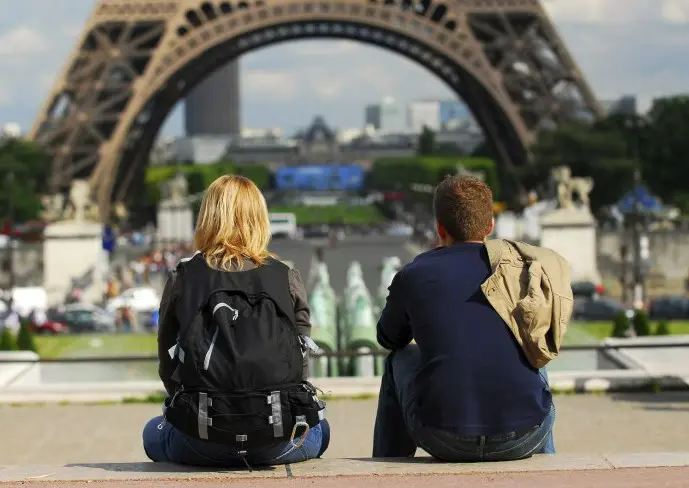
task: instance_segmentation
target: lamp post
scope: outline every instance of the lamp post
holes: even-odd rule
[[[11,313],[13,306],[13,292],[15,285],[14,251],[14,244],[12,228],[14,221],[14,193],[13,189],[14,185],[14,172],[10,170],[6,177],[6,194],[8,199],[7,204],[8,234],[8,249],[7,253],[8,263],[9,282],[8,285],[9,291],[7,303],[8,304],[7,308]]]
[[[626,121],[631,133],[631,145],[632,155],[637,167],[634,173],[634,185],[630,224],[632,241],[633,258],[633,284],[632,293],[634,308],[642,309],[646,301],[646,285],[645,287],[647,264],[650,256],[649,247],[647,214],[640,199],[639,190],[642,184],[642,178],[640,166],[640,130],[645,124],[645,118],[636,115]]]

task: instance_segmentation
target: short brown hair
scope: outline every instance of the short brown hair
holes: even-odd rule
[[[493,197],[491,189],[480,179],[470,176],[454,176],[448,175],[436,188],[434,198],[434,211],[436,220],[443,226],[449,235],[457,242],[476,241],[482,241],[488,234],[492,225],[493,213]]]

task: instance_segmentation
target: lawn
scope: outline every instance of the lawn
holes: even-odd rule
[[[575,344],[580,343],[579,338],[587,335],[597,340],[602,340],[611,337],[613,326],[612,322],[579,322],[570,324],[567,334],[568,339],[567,344]],[[689,321],[677,321],[669,323],[671,335],[689,335]],[[652,321],[651,326],[652,332],[655,332],[658,324]]]
[[[45,358],[100,356],[153,355],[157,355],[157,334],[122,334],[120,335],[97,335],[63,336],[36,336],[36,343],[39,355]]]
[[[121,335],[94,335],[72,336],[36,336],[36,342],[40,356],[46,358],[72,357],[146,355],[155,356],[157,352],[157,336],[153,334],[123,334]],[[565,345],[586,344],[592,344],[609,337],[613,326],[611,322],[597,322],[583,323],[579,322],[570,324],[565,339]],[[670,330],[673,335],[689,334],[689,321],[670,322]],[[652,330],[657,326],[654,322]]]
[[[383,222],[385,219],[376,207],[371,205],[354,206],[346,205],[334,205],[330,206],[276,206],[269,209],[271,213],[295,213],[297,224],[301,225],[310,224],[333,224],[337,223],[350,224],[371,224]]]

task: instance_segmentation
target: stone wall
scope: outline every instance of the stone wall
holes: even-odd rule
[[[649,233],[649,245],[651,268],[651,274],[658,279],[679,283],[686,278],[689,271],[689,227],[675,230],[660,230]],[[604,275],[618,276],[620,272],[620,248],[623,243],[631,243],[631,239],[624,233],[615,229],[603,227],[599,229],[597,234],[599,268]]]
[[[20,243],[14,250],[13,256],[15,275],[15,283],[17,287],[23,287],[42,286],[43,282],[43,244],[39,242],[35,243]],[[0,288],[4,288],[8,286],[9,282],[9,273],[5,266],[10,251],[5,247],[0,250],[0,263],[4,264],[0,268]]]

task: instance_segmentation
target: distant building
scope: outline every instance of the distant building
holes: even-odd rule
[[[370,126],[377,130],[379,130],[381,126],[381,105],[369,105],[365,107],[365,125]]]
[[[22,133],[20,124],[15,123],[7,123],[0,126],[0,138],[4,138],[13,139],[20,138]]]
[[[231,161],[241,164],[262,163],[274,169],[286,165],[304,165],[347,164],[354,163],[366,166],[376,159],[386,157],[405,157],[415,155],[418,136],[411,134],[383,134],[369,127],[363,130],[349,129],[343,138],[330,127],[322,116],[314,117],[311,124],[292,138],[281,138],[275,131],[256,129],[242,131],[245,136],[198,136],[169,139],[160,137],[152,151],[152,164],[161,164],[177,162],[208,164],[220,161]]]
[[[638,112],[636,96],[624,96],[616,100],[601,100],[601,104],[607,115],[636,115]]]
[[[365,125],[369,125],[382,133],[404,133],[408,131],[407,116],[404,109],[391,97],[386,97],[380,104],[374,105],[370,105],[365,108]]]
[[[422,133],[424,126],[434,131],[438,131],[441,127],[440,108],[440,102],[436,100],[414,101],[409,106],[408,114],[409,118],[409,128],[414,133]]]
[[[439,110],[440,126],[446,126],[454,121],[463,122],[471,121],[473,117],[467,105],[461,101],[457,100],[445,100],[439,102]]]
[[[240,134],[241,129],[240,114],[240,93],[239,70],[238,62],[232,62],[214,72],[193,89],[187,96],[185,102],[185,132],[188,137],[203,136],[227,136]]]

